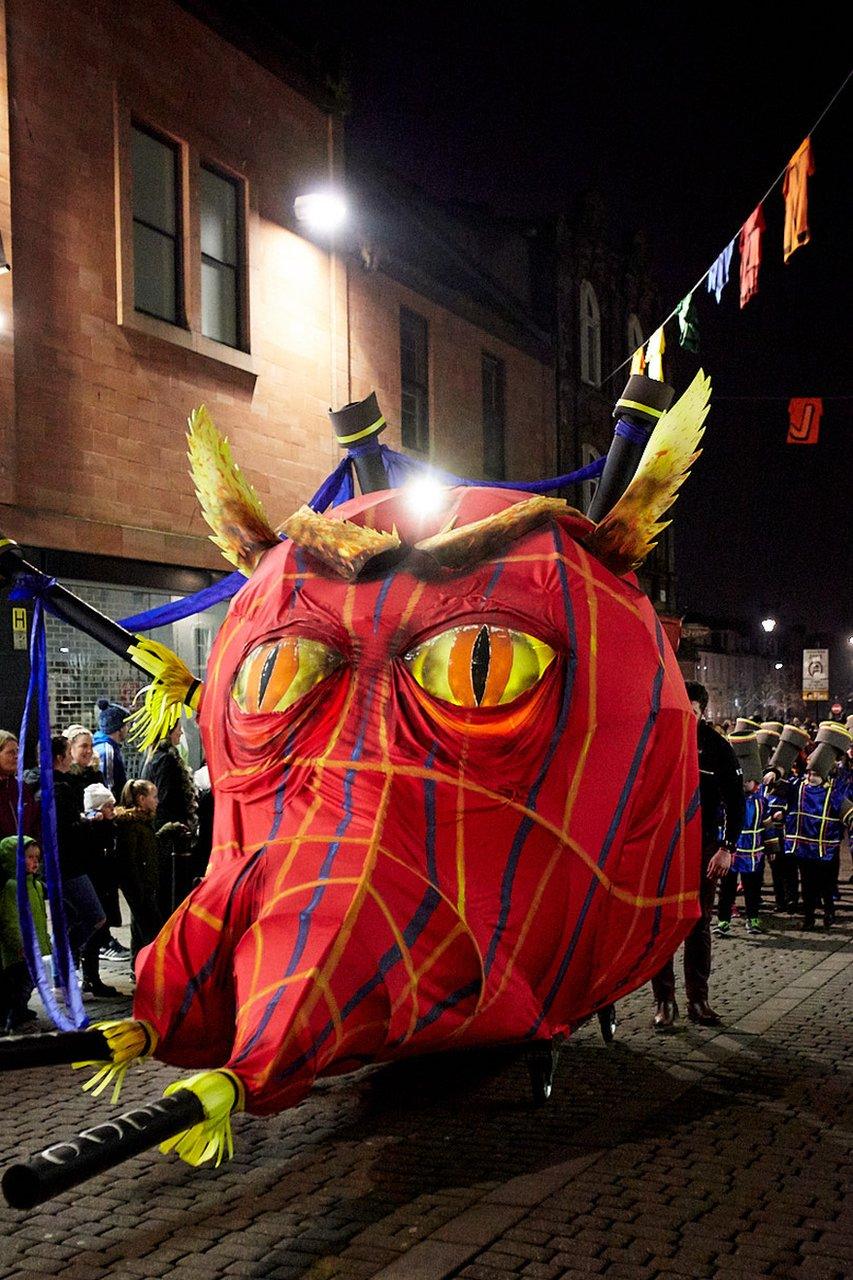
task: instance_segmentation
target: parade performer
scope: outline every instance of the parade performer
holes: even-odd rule
[[[129,1062],[150,1054],[196,1073],[170,1084],[165,1101],[110,1122],[127,1155],[150,1144],[154,1132],[191,1164],[230,1153],[232,1112],[275,1113],[303,1098],[317,1077],[416,1053],[497,1043],[550,1044],[649,978],[692,927],[699,912],[700,820],[694,720],[674,653],[633,574],[665,524],[661,521],[698,452],[710,386],[702,373],[666,413],[653,383],[645,405],[656,424],[633,480],[624,470],[609,482],[618,501],[596,524],[561,500],[490,487],[445,487],[436,510],[420,511],[404,488],[362,494],[325,516],[303,506],[275,532],[204,410],[190,419],[190,455],[196,487],[216,544],[250,579],[236,595],[210,657],[198,718],[216,798],[212,855],[207,874],[138,957],[133,1019],[80,1033],[102,1088],[119,1081]],[[107,1165],[98,1127],[65,1146],[70,1152],[8,1170],[2,1186],[11,1203],[30,1203]],[[153,742],[183,700],[198,700],[197,681],[168,665],[146,694]],[[384,424],[372,398],[348,409],[340,439],[364,442]],[[637,407],[650,380],[634,377],[617,413]]]
[[[736,732],[742,726],[739,721],[735,732],[728,737],[742,774],[745,808],[743,826],[734,848],[731,869],[722,876],[719,890],[716,935],[724,938],[731,933],[731,917],[739,880],[743,888],[747,933],[760,936],[765,930],[760,918],[762,886],[766,845],[775,838],[774,818],[779,821],[783,812],[780,806],[774,806],[762,783],[763,770],[756,733]]]
[[[799,777],[780,778],[778,759],[768,775],[768,785],[773,786],[776,799],[785,806],[785,854],[797,861],[801,877],[803,916],[801,928],[807,931],[815,928],[818,902],[822,906],[824,928],[830,928],[834,921],[833,880],[833,864],[838,860],[843,832],[853,830],[853,799],[850,795],[847,776],[838,767],[853,739],[848,729],[833,721],[825,721],[818,728],[815,747],[808,758],[805,774]]]

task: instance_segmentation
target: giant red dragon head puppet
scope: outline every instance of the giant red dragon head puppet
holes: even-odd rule
[[[215,795],[214,842],[208,873],[139,958],[134,1013],[142,1051],[202,1074],[170,1088],[224,1089],[221,1111],[277,1112],[303,1098],[316,1077],[423,1051],[551,1039],[647,980],[678,945],[698,914],[699,840],[695,725],[674,654],[632,571],[647,554],[696,453],[709,396],[702,374],[657,425],[633,482],[608,516],[597,525],[564,502],[497,488],[446,488],[434,513],[420,514],[403,489],[366,494],[322,516],[304,507],[275,532],[203,409],[190,422],[190,454],[197,491],[218,545],[250,578],[233,600],[210,658],[198,717]],[[173,1141],[192,1163],[219,1153],[231,1137],[217,1137],[209,1104],[206,1121]]]

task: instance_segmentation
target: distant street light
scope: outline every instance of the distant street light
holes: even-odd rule
[[[294,207],[296,218],[310,230],[316,233],[331,233],[337,230],[345,220],[347,215],[347,207],[342,195],[330,190],[322,190],[304,194],[296,197]]]
[[[761,626],[766,633],[772,633],[775,629],[777,624],[775,618],[766,618],[761,621]]]
[[[779,662],[775,663],[775,669],[778,670],[782,670],[783,668],[783,664],[782,662]]]

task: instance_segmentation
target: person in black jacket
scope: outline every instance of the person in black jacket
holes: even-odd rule
[[[720,1017],[708,1003],[708,986],[711,969],[711,920],[717,883],[731,868],[734,850],[743,826],[745,807],[741,772],[731,745],[703,718],[708,702],[707,689],[697,682],[686,682],[686,690],[698,722],[698,739],[702,841],[702,864],[700,888],[701,916],[684,942],[684,971],[688,1018],[695,1023],[708,1026],[719,1025]],[[673,956],[651,980],[657,1008],[653,1021],[655,1031],[667,1032],[673,1029],[678,1016],[676,1000]],[[720,833],[722,821],[724,825],[722,839]]]
[[[54,795],[56,818],[56,831],[63,900],[67,920],[69,944],[76,961],[93,934],[105,924],[105,913],[88,873],[87,856],[82,830],[82,815],[76,789],[69,781],[70,755],[68,740],[62,734],[51,738]]]
[[[179,747],[183,731],[179,721],[170,732],[156,744],[147,757],[142,772],[143,779],[155,783],[158,799],[154,828],[170,851],[170,874],[161,884],[159,903],[165,919],[190,890],[193,876],[192,852],[198,829],[198,808],[197,791],[192,774],[182,758]]]

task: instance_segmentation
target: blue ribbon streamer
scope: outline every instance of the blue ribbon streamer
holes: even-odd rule
[[[621,418],[617,421],[613,436],[624,438],[633,443],[644,445],[648,442],[653,429],[652,425],[645,427]]]
[[[19,753],[18,774],[17,901],[25,961],[49,1016],[56,1027],[64,1031],[85,1028],[89,1021],[84,1009],[68,937],[59,862],[53,780],[45,632],[43,603],[40,593],[55,584],[55,579],[34,580],[29,574],[24,581],[18,580],[10,595],[11,600],[34,600],[30,650],[30,674],[19,738],[22,747],[26,742],[33,700],[37,701],[41,790],[40,797],[42,827],[41,846],[51,914],[52,947],[54,974],[62,990],[67,1012],[60,1008],[43,964],[28,894],[23,825],[24,815],[24,751]]]

